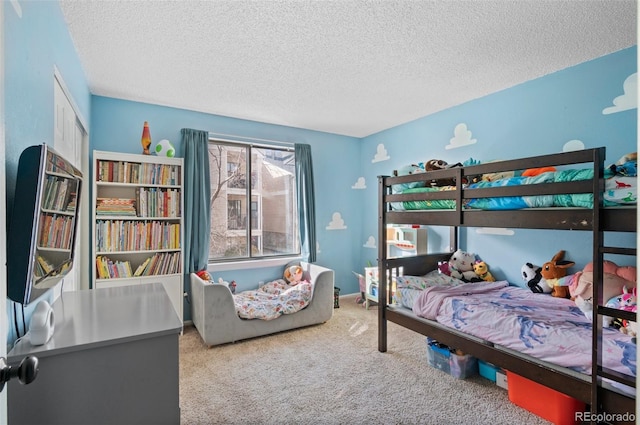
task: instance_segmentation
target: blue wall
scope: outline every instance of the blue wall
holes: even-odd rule
[[[358,292],[358,284],[351,271],[359,271],[369,262],[376,263],[377,250],[366,246],[371,235],[377,241],[377,176],[415,161],[439,158],[451,162],[463,161],[471,157],[483,161],[514,158],[562,151],[567,142],[578,139],[586,147],[608,146],[608,161],[612,162],[625,153],[636,151],[637,109],[604,115],[602,110],[611,106],[614,98],[623,94],[624,79],[637,72],[637,48],[632,47],[425,117],[362,139],[268,124],[92,95],[57,2],[20,2],[21,17],[10,3],[5,1],[5,56],[6,162],[8,207],[13,199],[18,156],[26,146],[43,142],[52,143],[53,127],[53,81],[54,65],[59,70],[89,127],[91,149],[139,153],[142,122],[149,121],[154,141],[165,138],[174,142],[181,157],[180,128],[192,128],[247,137],[311,144],[313,152],[317,202],[318,263],[336,269],[336,285],[342,288],[341,294]],[[464,248],[483,256],[496,276],[519,282],[519,267],[526,261],[542,263],[560,249],[567,249],[568,257],[580,265],[591,259],[588,236],[577,232],[538,232],[516,230],[513,236],[485,235],[470,229],[463,232]],[[280,270],[270,268],[224,272],[219,275],[247,286],[279,276]],[[445,148],[459,123],[465,123],[477,143],[452,149]],[[389,159],[372,163],[379,144],[383,144]],[[438,232],[430,232],[430,243],[442,247],[447,245]],[[336,229],[330,223],[337,212],[343,221],[344,227]],[[635,238],[629,237],[630,243],[635,246]]]
[[[472,158],[483,162],[562,152],[566,143],[573,140],[580,140],[585,148],[607,146],[607,163],[615,162],[624,154],[637,151],[637,108],[604,115],[603,110],[613,105],[613,99],[624,94],[623,84],[628,77],[637,72],[637,47],[629,48],[516,86],[419,119],[364,138],[360,166],[368,183],[365,198],[360,209],[363,213],[363,241],[372,234],[377,240],[376,187],[374,183],[376,175],[391,175],[392,171],[408,164],[438,158],[453,164]],[[582,266],[591,259],[591,235],[587,232],[570,232],[515,230],[512,236],[478,234],[474,228],[461,231],[462,248],[479,255],[488,263],[494,275],[521,284],[520,268],[526,261],[540,264],[549,260],[560,248],[567,251],[566,258]],[[460,123],[465,123],[475,144],[447,149],[456,127]],[[430,247],[446,249],[448,237],[441,232],[430,232]],[[382,143],[390,159],[375,163],[371,162]],[[361,264],[374,260],[377,253],[374,249],[362,249]],[[623,264],[633,260],[627,257],[610,257],[614,261]],[[624,243],[635,247],[635,236],[628,235]]]
[[[140,138],[144,121],[148,121],[153,141],[169,139],[177,149],[177,156],[183,156],[180,132],[181,128],[191,128],[224,134],[233,134],[245,137],[310,144],[312,150],[315,185],[318,252],[317,263],[335,269],[336,286],[346,288],[356,280],[351,271],[358,262],[359,251],[356,247],[360,232],[360,213],[358,198],[353,196],[351,186],[357,179],[357,159],[360,155],[360,139],[314,131],[249,121],[161,106],[97,96],[92,96],[92,124],[90,140],[90,149],[132,153],[141,153]],[[256,288],[259,281],[267,281],[281,277],[283,268],[247,269],[240,262],[237,269],[213,274],[216,280],[220,277],[228,281],[235,280],[239,290]],[[340,212],[346,224],[347,230],[326,230],[335,211]],[[185,305],[185,318],[190,319],[190,307]],[[185,289],[189,288],[189,282],[185,282]],[[356,291],[354,286],[349,292]]]
[[[17,167],[20,154],[28,146],[45,143],[53,146],[54,122],[54,69],[57,68],[79,109],[79,113],[86,119],[90,116],[90,107],[91,97],[86,79],[57,2],[20,2],[18,11],[6,0],[0,6],[4,8],[5,26],[5,73],[5,115],[7,208],[10,212],[14,197]],[[7,300],[8,323],[13,324],[13,303]],[[15,339],[14,327],[10,325],[8,332],[9,341]],[[29,306],[25,312],[28,323],[33,307]],[[18,320],[21,326],[22,315],[18,314]]]

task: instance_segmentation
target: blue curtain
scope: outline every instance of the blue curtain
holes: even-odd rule
[[[296,177],[299,219],[301,250],[303,255],[307,261],[312,263],[316,261],[316,231],[315,208],[314,181],[311,148],[308,144],[295,144]]]
[[[208,132],[190,129],[181,129],[182,144],[184,151],[184,223],[185,227],[184,236],[184,268],[183,273],[187,274],[205,269],[208,262],[210,234],[210,181],[208,143]]]

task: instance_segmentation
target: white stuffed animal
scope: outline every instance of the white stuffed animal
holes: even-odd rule
[[[552,289],[547,283],[545,279],[541,274],[541,267],[534,265],[531,263],[526,263],[522,266],[521,271],[523,279],[532,292],[537,293],[544,293],[546,294],[551,293]]]
[[[475,272],[473,266],[476,260],[475,254],[469,253],[459,249],[453,253],[449,261],[449,268],[450,276],[465,281],[479,281],[481,280]]]

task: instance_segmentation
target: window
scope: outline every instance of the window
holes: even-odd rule
[[[300,255],[298,223],[298,212],[296,200],[295,153],[284,148],[257,146],[210,140],[209,145],[209,160],[211,176],[211,226],[209,260],[214,261],[238,259],[259,258],[286,255]]]

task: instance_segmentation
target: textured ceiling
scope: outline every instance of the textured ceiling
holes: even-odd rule
[[[584,0],[368,1],[283,1],[216,0],[206,1],[61,1],[61,7],[93,94],[175,107],[244,119],[362,137],[565,68],[637,44],[637,6],[635,0]]]

